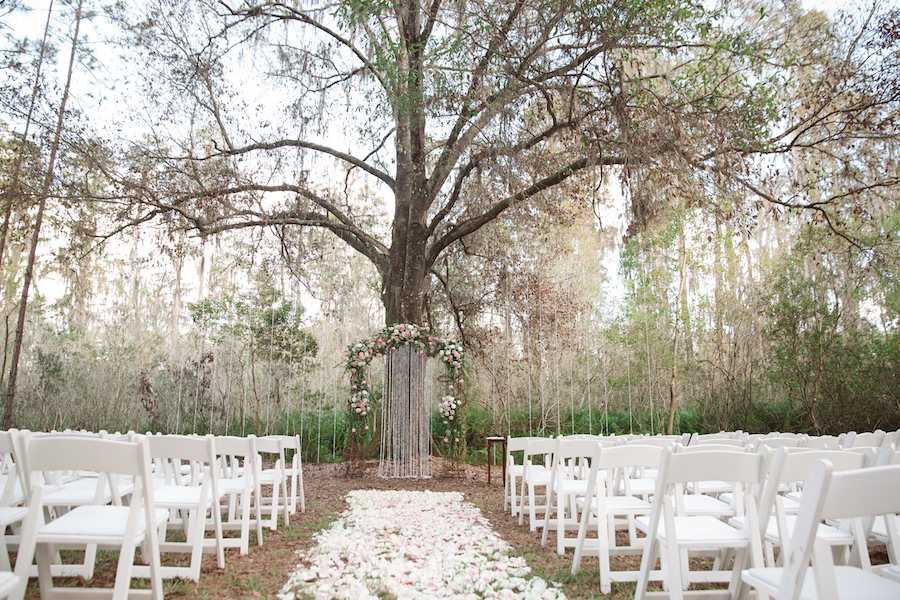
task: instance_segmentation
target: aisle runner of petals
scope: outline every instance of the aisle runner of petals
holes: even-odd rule
[[[349,509],[327,529],[317,534],[318,545],[306,554],[278,596],[283,599],[318,598],[504,598],[565,599],[562,592],[542,579],[528,576],[530,571],[523,558],[508,556],[510,546],[495,534],[477,508],[463,501],[463,495],[457,492],[442,493],[432,492],[359,490],[348,494]]]

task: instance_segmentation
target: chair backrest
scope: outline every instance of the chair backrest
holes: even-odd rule
[[[882,439],[882,447],[890,444],[900,445],[900,430],[896,430],[894,431],[886,432]]]
[[[784,447],[801,447],[805,446],[806,441],[803,437],[796,436],[790,437],[769,437],[757,439],[754,445],[755,449],[759,450],[763,448],[767,448],[774,449]]]
[[[598,469],[605,470],[628,468],[659,468],[662,455],[666,452],[665,448],[656,445],[636,444],[602,448],[597,456]]]
[[[531,457],[543,455],[551,456],[558,443],[558,438],[527,438],[524,450],[524,455],[526,459],[530,459]]]
[[[263,455],[268,455],[268,457],[275,460],[275,469],[282,469],[286,468],[284,447],[282,438],[267,436],[255,438],[255,445],[258,456],[259,464],[259,468],[262,468],[262,463]]]
[[[683,451],[664,454],[660,469],[657,493],[666,492],[668,488],[677,484],[701,481],[718,480],[746,484],[757,484],[761,481],[762,458],[759,454],[729,450],[715,450],[687,452]]]
[[[823,435],[821,436],[809,436],[806,442],[806,446],[810,448],[821,449],[839,449],[841,446],[841,440],[838,436],[828,435]]]
[[[701,434],[694,432],[690,438],[689,445],[701,443],[717,442],[723,440],[734,440],[742,438],[741,432],[726,432],[722,431],[722,432],[707,434]]]
[[[864,447],[880,447],[884,433],[883,431],[878,431],[876,432],[867,432],[857,433],[853,438],[849,446],[855,448]]]
[[[183,485],[189,481],[198,482],[202,476],[211,470],[214,478],[215,453],[215,439],[211,436],[155,435],[146,437],[151,458],[157,467],[156,474],[168,484]],[[186,479],[180,468],[182,461],[186,461],[190,468],[190,480]]]
[[[566,479],[582,479],[587,476],[591,459],[593,458],[595,447],[604,443],[595,439],[566,437],[568,438],[559,438],[553,452],[553,460],[554,476],[557,480]]]
[[[656,445],[628,444],[623,446],[609,447],[599,447],[594,459],[596,463],[596,473],[606,473],[606,495],[621,493],[627,496],[632,496],[632,477],[641,477],[646,469],[657,469],[660,465],[662,455],[671,451],[671,447],[663,447]]]
[[[792,452],[790,448],[777,448],[772,457],[763,491],[759,505],[761,532],[765,532],[768,525],[769,520],[778,509],[777,501],[780,490],[784,484],[797,484],[805,481],[813,465],[823,460],[829,460],[834,471],[840,471],[863,468],[866,463],[866,458],[863,453],[834,450],[813,450],[798,452]]]
[[[777,597],[787,599],[798,599],[812,558],[818,598],[825,600],[838,600],[832,547],[816,536],[820,521],[827,519],[850,519],[856,553],[864,569],[868,566],[868,555],[861,517],[886,516],[900,513],[900,465],[881,466],[837,472],[827,460],[814,462],[805,484],[797,521],[791,541]],[[898,537],[895,518],[885,518],[895,539]]]
[[[900,452],[894,444],[887,444],[882,446],[876,458],[875,465],[900,465]]]
[[[255,441],[257,453],[264,454],[278,455],[281,458],[283,458],[284,446],[283,440],[277,437],[265,436],[263,437],[258,437]]]
[[[659,448],[672,448],[682,446],[682,436],[644,436],[630,439],[626,442],[626,445],[651,446],[655,446]]]
[[[272,435],[264,437],[271,438],[276,438],[281,440],[285,451],[299,451],[301,448],[301,441],[299,435]]]
[[[77,471],[88,470],[106,473],[133,475],[149,474],[150,463],[148,449],[144,442],[126,442],[107,440],[89,437],[55,436],[38,436],[28,439],[27,450],[30,471],[66,470]]]
[[[258,472],[256,442],[257,438],[253,434],[246,437],[234,436],[215,436],[215,450],[220,466],[220,476],[226,478],[232,478],[237,476],[241,473],[241,469],[248,470],[247,474],[256,480]]]
[[[507,453],[510,453],[524,450],[526,444],[528,440],[534,438],[528,437],[507,437]]]
[[[21,503],[25,498],[26,487],[23,472],[16,459],[16,431],[0,431],[0,476],[2,476],[2,492],[0,492],[0,506],[9,506]]]
[[[302,462],[301,457],[301,440],[299,435],[272,435],[264,437],[268,438],[279,439],[282,445],[285,459],[290,468],[295,469],[300,468]]]
[[[734,452],[743,453],[747,451],[747,448],[742,444],[707,443],[703,443],[698,445],[676,446],[676,453],[710,452],[711,451],[720,452]]]

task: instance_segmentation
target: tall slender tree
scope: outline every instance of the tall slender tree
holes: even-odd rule
[[[42,222],[47,201],[50,196],[54,178],[54,171],[65,120],[66,109],[72,82],[82,16],[83,0],[78,0],[75,16],[67,75],[58,110],[58,116],[52,140],[48,161],[38,202],[37,211],[33,225],[29,253],[23,280],[17,320],[15,336],[6,391],[4,409],[0,427],[6,429],[10,428],[13,413],[16,385],[24,333],[30,287],[34,272]]]

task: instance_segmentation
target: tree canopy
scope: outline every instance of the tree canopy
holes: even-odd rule
[[[676,198],[744,219],[770,206],[806,209],[832,231],[859,245],[867,241],[844,226],[849,219],[873,219],[883,191],[897,187],[896,161],[880,160],[887,148],[896,148],[898,93],[897,13],[874,6],[837,24],[795,2],[725,2],[719,5],[685,0],[542,1],[342,0],[336,2],[220,0],[118,2],[112,12],[138,50],[125,56],[141,65],[131,75],[144,100],[145,122],[137,121],[139,135],[118,144],[117,157],[94,154],[94,167],[113,184],[99,196],[118,207],[116,222],[105,233],[158,218],[207,236],[238,228],[270,227],[284,234],[298,226],[326,229],[370,260],[379,272],[387,322],[423,322],[425,282],[449,248],[502,216],[526,215],[533,200],[586,194],[601,182],[620,182],[626,189],[634,232]],[[370,199],[381,196],[393,205],[388,220],[378,218]]]

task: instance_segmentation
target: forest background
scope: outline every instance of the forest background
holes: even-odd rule
[[[471,448],[482,448],[484,435],[737,430],[823,433],[900,428],[900,13],[887,2],[856,5],[827,15],[794,2],[727,2],[717,11],[684,2],[609,2],[616,11],[651,13],[646,22],[627,22],[617,47],[605,51],[611,91],[608,114],[628,122],[599,126],[601,107],[572,118],[572,106],[601,100],[574,86],[582,95],[568,109],[558,86],[535,87],[535,94],[480,133],[485,149],[523,121],[552,123],[526,144],[520,137],[493,154],[451,201],[427,214],[441,219],[450,215],[442,248],[422,281],[420,322],[467,348],[467,436]],[[400,203],[375,181],[382,171],[336,153],[316,154],[318,141],[291,159],[247,131],[290,125],[319,140],[340,141],[350,131],[372,141],[370,158],[399,153],[394,129],[379,127],[372,115],[379,100],[347,85],[365,69],[327,80],[309,64],[325,55],[277,42],[259,32],[321,14],[358,33],[390,3],[339,3],[304,12],[295,3],[2,2],[2,385],[9,427],[302,434],[306,459],[340,460],[345,438],[349,383],[343,372],[346,345],[367,337],[385,325],[387,309],[403,317],[384,292],[392,276],[358,237],[351,244],[344,217],[370,232],[376,251],[397,237],[390,220]],[[504,205],[489,220],[460,237],[451,236],[472,214],[489,213],[491,195],[537,179],[559,156],[579,157],[564,176]],[[516,14],[521,3],[436,3],[440,11]],[[304,182],[317,178],[316,189],[257,183],[287,170]],[[452,82],[429,79],[431,102],[452,104]],[[222,57],[271,67],[235,75]],[[672,28],[665,45],[637,30],[651,25]],[[265,155],[238,152],[244,133]],[[594,151],[585,133],[619,144]],[[216,60],[202,61],[204,49],[222,43]],[[703,151],[704,144],[732,144],[731,152]],[[305,90],[297,98],[283,88],[285,80]],[[433,417],[433,434],[442,437],[442,419]]]

